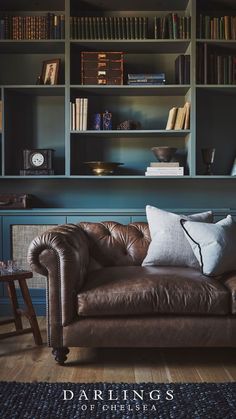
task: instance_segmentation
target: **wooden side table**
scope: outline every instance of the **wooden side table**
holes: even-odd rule
[[[10,273],[5,273],[0,275],[0,282],[6,282],[7,286],[8,293],[10,300],[14,317],[0,321],[0,325],[6,324],[15,323],[16,330],[12,332],[2,333],[0,335],[0,340],[8,337],[20,335],[28,333],[33,333],[34,339],[36,345],[42,345],[42,340],[41,335],[38,324],[34,308],[32,304],[31,298],[26,281],[26,279],[32,278],[33,274],[29,271],[18,271]],[[21,291],[22,295],[25,305],[25,309],[20,309],[18,303],[15,285],[15,281],[18,281]],[[22,323],[22,315],[26,316],[29,321],[31,327],[24,329]]]

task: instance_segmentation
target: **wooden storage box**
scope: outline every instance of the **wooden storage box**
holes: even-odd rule
[[[32,199],[33,199],[32,195],[26,194],[0,194],[0,210],[3,209],[23,209],[32,207]]]
[[[81,52],[81,84],[87,85],[96,84],[100,85],[104,84],[109,85],[123,85],[123,52]]]

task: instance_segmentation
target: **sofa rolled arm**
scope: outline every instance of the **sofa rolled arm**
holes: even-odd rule
[[[87,237],[79,225],[71,224],[67,224],[57,226],[48,230],[35,238],[30,244],[28,252],[28,261],[32,270],[37,272],[47,277],[47,308],[48,328],[49,346],[63,346],[63,337],[62,328],[73,321],[77,316],[76,303],[77,295],[84,282],[87,273],[89,262],[89,249]]]

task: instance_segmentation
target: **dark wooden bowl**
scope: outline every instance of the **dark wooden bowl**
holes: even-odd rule
[[[177,148],[165,146],[161,146],[163,147],[154,147],[151,149],[156,158],[161,162],[170,162],[174,155],[177,150]]]

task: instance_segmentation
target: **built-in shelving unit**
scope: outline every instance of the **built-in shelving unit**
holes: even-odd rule
[[[1,0],[0,13],[20,16],[56,13],[65,15],[65,39],[0,39],[0,88],[3,105],[3,128],[0,132],[1,161],[0,174],[0,182],[21,181],[20,170],[22,166],[22,149],[27,148],[51,148],[55,149],[54,176],[26,176],[25,180],[47,180],[50,188],[50,180],[95,179],[124,180],[124,190],[126,179],[146,181],[145,170],[150,161],[155,161],[151,148],[155,146],[169,145],[178,149],[177,156],[185,167],[184,179],[206,179],[200,150],[205,147],[216,147],[216,154],[212,179],[232,179],[230,172],[236,154],[234,118],[236,85],[200,83],[196,75],[199,63],[198,46],[209,45],[209,51],[218,50],[225,54],[236,54],[236,40],[212,39],[200,39],[198,30],[200,14],[221,16],[222,11],[231,15],[236,15],[236,5],[230,0],[226,5],[223,1],[217,0],[206,2],[199,0],[138,0],[134,2],[130,0],[113,1],[105,0],[101,3],[94,0],[54,0],[50,2],[43,0],[26,0],[19,2],[15,0]],[[149,16],[147,39],[70,39],[70,20],[72,16]],[[80,51],[124,51],[124,85],[82,85]],[[182,16],[191,16],[191,33],[189,39],[154,39],[154,16],[168,16],[169,13],[177,13]],[[88,97],[88,131],[72,131],[70,125],[70,102],[78,97]],[[169,111],[173,106],[182,107],[188,100],[191,104],[190,130],[165,130]],[[131,86],[127,84],[127,72],[165,72],[167,82],[163,85]],[[45,85],[36,85],[36,79],[41,74],[43,61],[60,58],[61,62],[59,84],[51,86]],[[93,176],[82,162],[91,160],[109,160],[122,162],[123,166],[112,176],[100,177]],[[190,55],[190,84],[176,84],[175,75],[175,60],[181,54]],[[112,130],[104,131],[93,131],[91,121],[94,113],[105,111],[107,109],[113,113],[113,123]],[[117,130],[118,123],[131,118],[141,123],[141,129],[131,131]],[[163,177],[147,177],[152,182],[162,181]],[[222,144],[227,137],[227,146],[221,151]],[[176,177],[177,182],[183,177]]]

